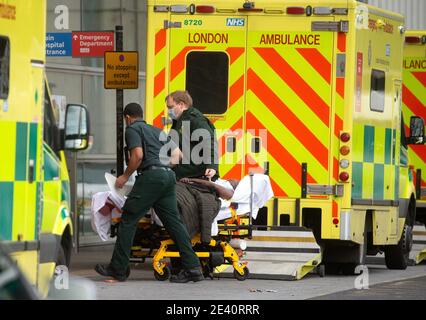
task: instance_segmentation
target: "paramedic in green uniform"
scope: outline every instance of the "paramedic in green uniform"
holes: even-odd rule
[[[170,135],[183,153],[183,158],[179,164],[174,168],[178,181],[182,178],[193,178],[206,177],[214,181],[219,177],[218,166],[218,156],[216,135],[214,126],[199,110],[192,106],[193,102],[192,98],[187,91],[175,91],[166,97],[166,101],[169,117],[174,121],[170,131]],[[208,138],[205,140],[193,132],[199,129],[203,129]],[[197,147],[201,142],[204,147],[200,153],[195,152]],[[195,159],[198,155],[199,159]]]
[[[143,115],[141,106],[136,103],[129,103],[124,110],[124,115],[126,123],[125,139],[130,155],[129,162],[124,174],[118,177],[116,181],[116,188],[122,188],[132,174],[137,171],[138,175],[134,185],[123,207],[123,212],[111,261],[109,265],[96,265],[95,269],[100,275],[112,277],[120,281],[126,281],[131,248],[138,222],[152,206],[171,237],[176,244],[180,253],[183,268],[180,273],[171,277],[170,282],[177,282],[200,281],[204,279],[200,266],[199,259],[192,248],[190,238],[178,211],[175,189],[176,181],[175,173],[169,168],[169,164],[177,163],[180,156],[180,151],[172,141],[167,141],[167,137],[160,129],[147,124],[142,119]],[[171,160],[167,155],[167,151],[171,151]]]

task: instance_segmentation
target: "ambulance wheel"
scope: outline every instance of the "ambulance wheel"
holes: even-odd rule
[[[56,263],[56,266],[66,266],[68,269],[70,266],[71,259],[72,243],[72,237],[69,230],[69,227],[67,227],[64,232],[60,240],[59,247],[55,263]]]
[[[402,236],[397,245],[390,245],[385,247],[385,257],[386,265],[388,269],[402,270],[406,269],[409,263],[409,254],[412,248],[413,240],[412,226],[406,225],[405,224]]]
[[[163,274],[159,274],[156,270],[154,270],[154,274],[155,278],[159,281],[164,281],[169,279],[171,273],[169,267],[167,266],[163,268]]]
[[[326,265],[322,264],[321,265],[317,267],[317,270],[318,274],[321,278],[324,277],[325,277],[325,266]]]
[[[236,280],[237,279],[239,281],[243,281],[247,279],[249,276],[249,270],[245,265],[243,269],[243,274],[241,275],[238,271],[234,269],[233,274]]]
[[[56,266],[67,266],[66,256],[65,251],[62,245],[59,248],[58,255],[56,261]]]
[[[130,275],[131,269],[130,271],[130,266],[128,266],[126,272],[126,277],[127,279]]]

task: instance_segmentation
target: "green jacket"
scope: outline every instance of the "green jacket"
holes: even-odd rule
[[[179,147],[183,154],[183,158],[178,166],[175,167],[175,171],[177,179],[185,177],[200,177],[204,175],[206,169],[210,168],[216,170],[216,174],[213,180],[217,179],[219,177],[218,166],[218,154],[216,134],[214,125],[197,109],[192,107],[183,112],[181,116],[178,120],[173,120],[170,134],[172,139]],[[202,139],[198,137],[193,136],[194,131],[198,129],[203,129],[207,130],[211,138],[208,140],[210,152],[204,156],[201,145],[196,149],[194,150],[195,147],[201,143]],[[193,150],[195,155],[200,155],[202,161],[190,157]],[[191,142],[191,137],[196,140]]]

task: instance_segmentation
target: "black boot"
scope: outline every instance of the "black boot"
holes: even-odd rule
[[[181,283],[186,283],[190,281],[191,281],[195,282],[204,280],[204,277],[202,272],[200,268],[199,267],[187,270],[182,270],[176,275],[172,275],[170,279],[170,282]]]
[[[110,277],[112,277],[117,280],[121,282],[122,282],[126,281],[127,277],[126,275],[123,275],[116,272],[115,271],[110,265],[106,265],[98,264],[95,267],[95,271],[99,274],[103,276]]]

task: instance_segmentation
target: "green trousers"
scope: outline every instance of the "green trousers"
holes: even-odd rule
[[[150,208],[154,208],[155,212],[161,220],[165,228],[175,243],[180,253],[182,265],[184,269],[192,269],[200,266],[199,259],[192,248],[189,235],[178,211],[175,188],[176,182],[174,171],[156,170],[148,170],[138,177],[133,188],[129,194],[123,208],[123,212],[120,224],[118,230],[116,243],[110,265],[118,273],[124,275],[128,267],[131,249],[137,226],[139,220],[147,213]]]

